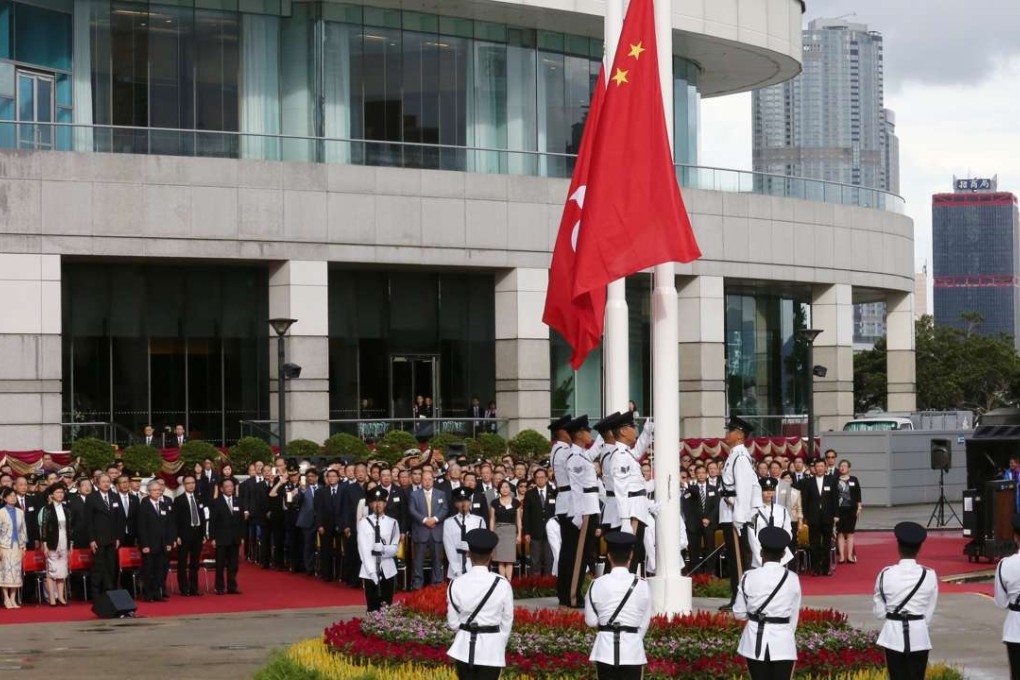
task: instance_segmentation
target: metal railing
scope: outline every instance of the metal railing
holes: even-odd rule
[[[116,445],[121,448],[142,442],[143,438],[122,425],[113,422],[92,421],[88,422],[61,422],[62,440],[65,449],[69,449],[76,440],[86,438],[96,438]]]
[[[239,420],[240,438],[251,437],[255,437],[264,441],[272,446],[279,446],[278,421],[274,420]]]
[[[420,441],[426,441],[439,434],[448,434],[457,437],[474,437],[487,432],[496,434],[508,439],[509,419],[492,419],[459,417],[419,418],[407,417],[403,418],[344,419],[329,419],[330,434],[345,433],[354,435],[368,442],[376,441],[390,431],[401,430],[410,433]]]
[[[426,169],[563,178],[572,176],[576,155],[562,153],[406,142],[204,130],[63,123],[26,123],[0,122],[0,147],[30,151],[46,150],[284,161]],[[830,181],[708,166],[676,164],[677,180],[682,188],[776,196],[886,210],[899,213],[905,211],[903,198],[891,192]]]

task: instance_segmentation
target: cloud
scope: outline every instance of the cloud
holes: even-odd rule
[[[805,21],[821,17],[834,17],[854,13],[848,20],[867,24],[870,30],[881,32],[884,38],[886,87],[894,91],[911,81],[927,84],[974,84],[991,78],[999,65],[1016,55],[1020,55],[1020,3],[1016,0],[981,0],[977,2],[961,2],[957,0],[926,0],[919,2],[904,0],[808,0]]]

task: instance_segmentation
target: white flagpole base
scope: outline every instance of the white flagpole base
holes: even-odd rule
[[[654,613],[668,616],[691,614],[693,603],[693,583],[691,578],[683,576],[670,575],[658,576],[648,579]]]

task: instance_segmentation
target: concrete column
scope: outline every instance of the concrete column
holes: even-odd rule
[[[845,284],[814,286],[812,297],[811,327],[822,330],[814,345],[814,364],[826,367],[827,371],[826,378],[812,377],[814,384],[814,411],[816,422],[816,434],[830,430],[841,430],[846,421],[852,419],[854,414],[853,387],[853,313],[852,286]]]
[[[302,369],[300,378],[287,381],[286,391],[287,441],[302,438],[322,443],[329,435],[328,313],[328,263],[324,261],[300,261],[292,260],[270,265],[269,318],[297,318],[286,336],[285,361],[300,365]],[[274,420],[278,417],[277,398],[278,390],[277,337],[270,328],[270,367],[271,415]]]
[[[544,433],[550,412],[550,364],[549,329],[542,321],[549,272],[544,269],[519,268],[496,273],[495,294],[496,397],[500,418],[509,418],[509,436],[530,428]]]
[[[724,432],[726,410],[725,315],[724,278],[716,276],[678,277],[679,343],[679,378],[681,423],[680,437],[687,438],[720,437]]]
[[[61,422],[62,418],[61,389],[62,370],[61,262],[59,255],[13,254],[0,254],[0,298],[3,302],[3,312],[0,316],[0,408],[0,440],[6,450],[60,450],[62,446]]]
[[[890,293],[887,297],[887,355],[888,411],[916,411],[915,333],[913,310],[914,304],[913,294],[908,293]]]

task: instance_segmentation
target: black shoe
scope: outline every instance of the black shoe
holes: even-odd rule
[[[728,612],[732,611],[733,607],[733,603],[728,603],[723,605],[718,608],[718,611],[723,612]]]
[[[193,597],[199,597],[203,596],[203,592],[193,591],[188,594]]]
[[[218,595],[223,595],[225,594],[223,590],[215,590],[215,594]]]
[[[237,590],[226,591],[228,595],[241,595],[243,591]]]

